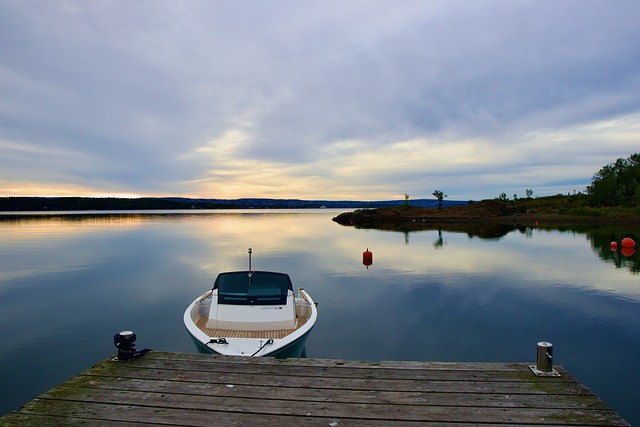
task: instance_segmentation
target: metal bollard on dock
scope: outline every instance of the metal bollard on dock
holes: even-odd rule
[[[549,377],[559,377],[560,375],[553,367],[553,344],[545,341],[537,342],[537,365],[528,365],[534,374],[538,376]]]

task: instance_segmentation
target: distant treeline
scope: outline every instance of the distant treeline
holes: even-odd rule
[[[99,211],[114,210],[174,210],[197,209],[297,209],[330,208],[372,208],[401,205],[406,203],[402,200],[386,201],[339,201],[317,200],[245,198],[241,199],[211,199],[173,198],[103,198],[81,197],[0,197],[0,211],[80,211],[95,210]],[[411,206],[432,207],[437,207],[437,200],[421,199],[411,200]],[[454,201],[444,201],[443,205],[449,206],[466,204],[468,202]]]
[[[162,210],[185,209],[190,208],[190,205],[180,202],[162,198],[100,198],[78,197],[5,197],[0,199],[0,211],[64,211],[109,210]],[[201,209],[207,209],[218,208],[216,206],[203,203]]]

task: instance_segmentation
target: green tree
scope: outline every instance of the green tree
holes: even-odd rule
[[[533,194],[533,190],[531,189],[526,189],[525,192],[527,198],[531,198]]]
[[[404,206],[409,206],[409,196],[406,192],[405,194],[404,201]]]
[[[432,194],[438,201],[438,208],[440,209],[442,206],[442,202],[444,197],[449,197],[441,191],[439,190],[435,190]]]
[[[604,166],[593,176],[592,183],[587,188],[590,204],[596,206],[607,206],[636,205],[640,204],[640,154],[636,153],[626,158],[619,158],[613,163]]]

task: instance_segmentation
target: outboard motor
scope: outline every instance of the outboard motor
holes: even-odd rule
[[[114,336],[114,344],[118,350],[118,361],[130,361],[134,359],[142,356],[152,350],[146,349],[136,351],[135,347],[136,335],[133,331],[121,331]]]

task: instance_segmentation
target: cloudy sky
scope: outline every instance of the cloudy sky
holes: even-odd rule
[[[0,0],[0,196],[178,196],[222,198],[258,197],[364,200],[430,198],[437,188],[454,200],[494,198],[501,193],[522,196],[531,188],[537,196],[583,191],[600,167],[640,150],[640,3],[636,0],[482,0],[218,1],[108,0],[72,1],[50,0]]]

